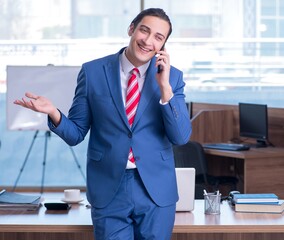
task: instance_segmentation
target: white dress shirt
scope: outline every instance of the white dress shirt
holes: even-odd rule
[[[131,73],[131,72],[135,66],[131,65],[133,64],[126,58],[125,51],[120,55],[120,75],[121,81],[122,97],[124,105],[125,107],[126,99],[127,86]],[[137,76],[138,84],[140,93],[141,93],[145,80],[145,78],[146,72],[150,63],[150,61],[145,64],[139,67],[138,66],[139,73]],[[128,160],[126,168],[128,169],[135,168],[136,168],[136,165]],[[135,157],[135,151],[133,154],[134,154]]]
[[[126,50],[124,50],[124,51],[120,56],[120,73],[121,83],[122,97],[124,105],[125,107],[126,99],[127,85],[132,71],[135,67],[127,58],[125,54]],[[141,93],[145,80],[146,72],[150,64],[149,60],[147,63],[139,67],[138,66],[139,73],[137,76],[138,84],[140,93]],[[137,168],[135,164],[128,160],[126,168],[128,169],[135,168]],[[168,103],[169,102],[162,103],[160,99],[160,104],[164,105]],[[134,154],[135,157],[135,151],[133,154]]]

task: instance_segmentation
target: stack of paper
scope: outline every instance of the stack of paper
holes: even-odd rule
[[[4,190],[0,191],[0,210],[37,210],[41,205],[41,200],[40,195],[35,195],[21,194],[12,192],[8,192]]]
[[[278,196],[272,193],[263,193],[261,194],[235,194],[234,197],[233,201],[235,204],[235,211],[240,212],[250,212],[269,213],[282,213],[284,210],[284,201],[278,199]]]

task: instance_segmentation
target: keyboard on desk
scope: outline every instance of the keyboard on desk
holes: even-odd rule
[[[228,143],[209,143],[207,144],[203,144],[204,149],[205,148],[212,149],[224,150],[233,151],[242,151],[249,150],[250,148],[250,146],[245,144]]]

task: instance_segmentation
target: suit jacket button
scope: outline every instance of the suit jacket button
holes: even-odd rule
[[[128,133],[128,137],[131,138],[132,138],[132,133]]]

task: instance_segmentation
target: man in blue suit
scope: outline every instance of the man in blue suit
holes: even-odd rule
[[[80,144],[90,129],[90,135],[87,156],[87,197],[92,207],[91,211],[94,228],[94,235],[96,240],[116,239],[121,240],[145,239],[150,240],[170,240],[175,218],[175,204],[178,199],[174,159],[172,145],[176,144],[180,145],[188,142],[191,132],[191,125],[183,91],[184,85],[182,72],[170,65],[170,58],[164,46],[172,30],[170,19],[162,9],[152,8],[142,11],[131,23],[128,30],[130,38],[129,45],[115,54],[91,61],[83,64],[77,80],[77,85],[73,102],[69,112],[68,117],[63,114],[46,98],[32,93],[26,93],[26,97],[21,100],[16,100],[15,104],[40,112],[48,114],[48,124],[51,130],[72,146]],[[125,109],[127,80],[133,67],[139,68],[138,79],[140,95],[140,100],[132,126],[129,125]],[[128,160],[129,150],[132,149],[135,162]],[[162,69],[161,73],[157,73],[158,64]]]

